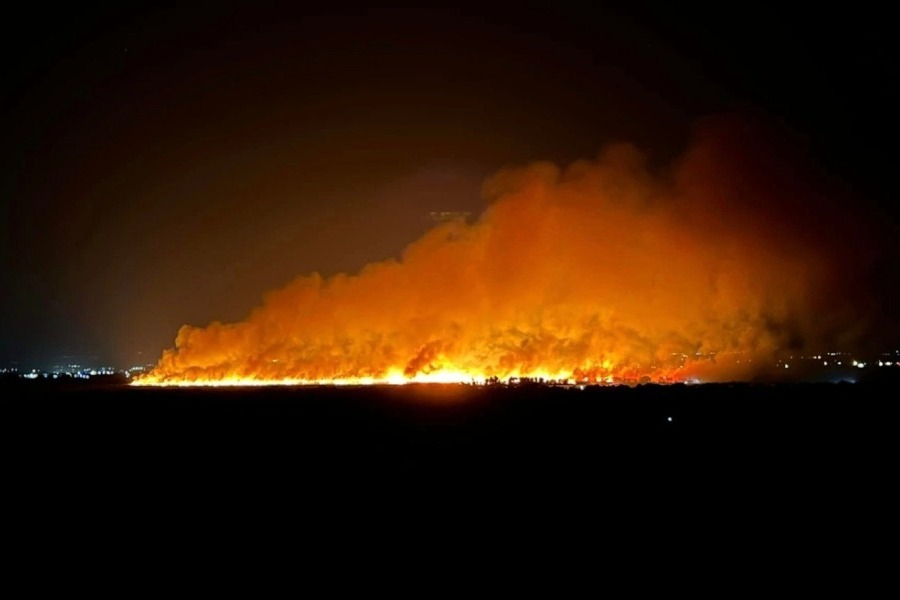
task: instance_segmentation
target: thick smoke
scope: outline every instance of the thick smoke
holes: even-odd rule
[[[460,221],[439,225],[405,249],[400,259],[370,264],[354,275],[304,276],[269,294],[244,322],[181,327],[173,349],[166,350],[147,382],[201,381],[231,379],[308,380],[412,378],[451,373],[469,377],[558,376],[581,378],[689,376],[720,380],[749,378],[776,350],[814,350],[850,344],[865,330],[863,297],[849,292],[847,274],[864,269],[874,256],[860,243],[866,232],[851,221],[842,205],[799,168],[787,144],[775,143],[754,124],[711,121],[698,128],[692,148],[666,168],[650,168],[641,150],[629,144],[610,145],[595,158],[560,167],[547,161],[501,171],[483,185],[488,208],[473,224]]]

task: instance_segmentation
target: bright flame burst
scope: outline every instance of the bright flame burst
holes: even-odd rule
[[[267,379],[262,378],[226,377],[219,379],[173,379],[159,378],[152,373],[136,378],[132,385],[141,386],[196,387],[277,386],[298,386],[321,385],[350,386],[422,384],[467,384],[484,385],[490,379],[482,375],[450,370],[441,370],[428,373],[417,373],[410,377],[399,371],[394,371],[383,377],[350,377],[314,380],[295,378]],[[526,379],[575,383],[575,380],[560,373],[556,374],[541,373],[526,377]],[[523,379],[523,377],[513,376],[509,380]],[[612,382],[611,378],[605,382]]]

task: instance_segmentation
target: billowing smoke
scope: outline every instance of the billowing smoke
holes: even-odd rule
[[[503,170],[483,184],[488,209],[472,224],[461,220],[438,225],[404,250],[401,259],[369,264],[355,275],[303,276],[268,294],[243,322],[181,327],[173,349],[166,350],[146,383],[255,380],[328,381],[434,380],[524,376],[563,377],[594,381],[618,377],[681,377],[697,375],[713,380],[748,379],[776,350],[814,350],[850,344],[865,332],[868,307],[849,274],[864,271],[875,256],[864,243],[866,228],[855,224],[842,202],[815,184],[814,170],[801,170],[787,144],[775,143],[753,123],[714,120],[699,126],[689,151],[668,166],[651,168],[641,150],[627,143],[608,146],[595,158],[562,167],[545,162]]]

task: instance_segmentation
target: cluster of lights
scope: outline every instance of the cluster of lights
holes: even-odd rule
[[[117,375],[122,372],[110,367],[106,366],[98,368],[83,368],[79,365],[67,365],[64,367],[57,366],[49,371],[34,369],[26,373],[20,375],[21,378],[32,380],[41,379],[55,379],[66,378],[87,380],[92,377]],[[17,373],[17,369],[4,369],[2,373]]]
[[[868,366],[870,361],[855,359],[851,359],[849,353],[839,352],[827,352],[827,353],[808,356],[799,356],[798,359],[809,361],[821,361],[821,365],[825,367],[831,366],[842,366],[845,361],[849,360],[852,367],[859,369],[864,369]],[[881,353],[883,358],[877,361],[878,367],[891,367],[896,366],[900,367],[900,351],[895,351],[890,353]],[[790,369],[790,363],[785,360],[779,359],[776,364],[779,368]],[[794,359],[794,356],[790,356],[789,359]]]

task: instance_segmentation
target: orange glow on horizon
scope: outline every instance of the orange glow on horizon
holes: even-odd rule
[[[172,378],[158,377],[153,373],[137,376],[131,385],[136,386],[189,387],[252,387],[275,386],[360,386],[383,385],[434,384],[484,385],[494,381],[501,383],[516,383],[527,381],[572,385],[581,384],[637,383],[638,377],[624,379],[612,376],[613,370],[605,368],[602,373],[597,371],[589,372],[580,369],[578,373],[566,372],[551,373],[538,371],[526,374],[510,373],[503,376],[486,376],[482,374],[449,369],[443,369],[426,373],[419,373],[409,376],[398,370],[389,373],[382,377],[342,377],[314,380],[290,377],[274,379],[251,377],[225,376],[220,378]],[[656,372],[657,379],[652,379],[654,383],[680,380],[679,371],[667,371],[666,373]],[[649,376],[642,381],[649,382]]]
[[[438,224],[406,249],[400,259],[369,264],[355,275],[304,276],[273,292],[242,322],[182,327],[152,372],[135,380],[134,385],[251,385],[465,383],[526,378],[583,382],[701,380],[730,381],[751,378],[761,356],[780,348],[845,339],[854,313],[833,300],[842,272],[832,238],[801,229],[809,213],[791,211],[804,192],[778,163],[743,158],[744,146],[702,134],[695,145],[662,175],[650,170],[638,149],[625,144],[608,147],[596,160],[577,162],[563,169],[547,162],[502,171],[483,185],[488,208],[473,224],[460,219]]]

